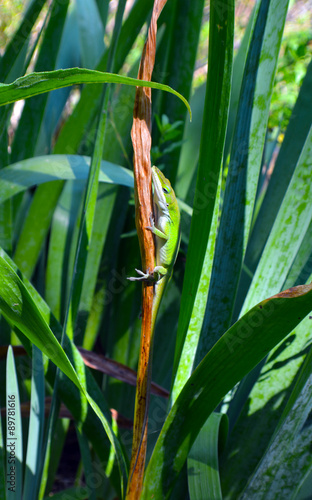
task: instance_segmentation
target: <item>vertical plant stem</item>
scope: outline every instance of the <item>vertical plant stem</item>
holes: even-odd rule
[[[149,225],[149,218],[152,211],[151,168],[150,160],[151,140],[151,89],[138,87],[136,92],[133,116],[133,125],[131,135],[134,152],[134,186],[136,215],[135,220],[139,241],[143,270],[150,270],[154,269],[155,251],[152,233],[145,228]],[[152,347],[151,330],[151,323],[153,299],[153,287],[143,281],[142,298],[142,321],[140,351],[136,393],[132,450],[129,480],[127,488],[127,500],[132,500],[140,498],[143,482],[143,478],[147,444],[147,419],[151,365],[151,351]],[[157,20],[167,0],[155,0],[147,40],[144,47],[138,75],[138,79],[150,81],[154,65],[156,45]]]

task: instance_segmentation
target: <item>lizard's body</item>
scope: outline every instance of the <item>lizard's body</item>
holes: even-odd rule
[[[152,175],[154,188],[153,201],[154,217],[150,217],[151,226],[146,227],[152,231],[155,237],[156,255],[156,264],[152,272],[144,272],[136,270],[140,277],[128,278],[134,280],[148,281],[153,283],[154,290],[154,294],[152,310],[151,333],[151,344],[150,357],[148,369],[148,386],[150,385],[151,377],[151,357],[156,320],[160,304],[167,285],[172,275],[173,269],[179,249],[181,235],[180,218],[180,212],[174,191],[169,181],[155,165],[152,169]],[[148,414],[149,404],[147,400],[142,431],[141,440],[137,454],[137,459],[142,442]],[[135,469],[136,461],[133,469]]]
[[[152,175],[154,187],[153,201],[154,217],[150,217],[151,226],[146,227],[151,230],[155,236],[156,256],[156,265],[151,273],[136,270],[141,277],[129,278],[131,280],[149,281],[154,283],[154,294],[152,314],[152,335],[155,328],[156,319],[162,297],[167,284],[172,276],[173,267],[175,263],[180,243],[181,232],[180,223],[180,212],[174,191],[169,181],[155,165],[152,169]]]

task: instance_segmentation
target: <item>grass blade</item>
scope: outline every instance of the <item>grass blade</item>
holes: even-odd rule
[[[189,491],[191,500],[204,500],[209,499],[214,500],[218,500],[222,499],[222,495],[219,472],[218,458],[220,443],[225,444],[228,424],[226,415],[219,413],[212,413],[200,431],[191,449],[187,459]]]
[[[312,238],[312,220],[309,226],[303,239],[300,247],[289,271],[285,283],[283,284],[283,288],[289,288],[293,286],[297,285],[301,283],[306,283],[311,273],[311,260]]]
[[[297,255],[300,255],[300,249],[311,223],[312,216],[311,197],[311,185],[310,181],[311,171],[312,127],[300,156],[294,173],[279,211],[255,273],[243,306],[242,314],[269,293],[280,291],[285,283]],[[230,427],[232,427],[260,373],[261,367],[258,367],[255,373],[249,374],[239,392],[234,396],[229,410],[230,422]],[[282,386],[289,376],[281,368],[279,375],[275,375],[275,384],[278,378]],[[296,346],[292,354],[296,353]],[[261,391],[265,389],[262,386]]]
[[[48,97],[46,93],[37,97],[31,101],[26,101],[13,140],[11,157],[13,162],[34,156],[40,129]],[[57,55],[61,41],[63,29],[69,4],[69,0],[64,1],[60,4],[58,0],[53,0],[50,7],[51,14],[47,22],[38,51],[38,57],[36,61],[35,68],[36,72],[55,69]]]
[[[17,59],[23,50],[24,46],[28,44],[29,36],[33,27],[34,26],[42,8],[45,3],[45,0],[32,0],[28,5],[22,21],[18,29],[6,49],[4,54],[0,59],[0,69],[1,81],[6,81],[15,64]]]
[[[264,246],[268,238],[284,196],[289,184],[308,134],[311,124],[312,105],[310,97],[312,92],[312,60],[308,67],[307,72],[302,84],[299,95],[293,110],[287,129],[274,169],[271,179],[255,223],[246,255],[246,264],[249,270],[254,272]]]
[[[173,12],[170,17],[170,26],[168,22],[168,34],[164,37],[167,51],[166,65],[162,70],[163,74],[167,76],[165,80],[169,86],[176,89],[189,100],[191,91],[192,79],[195,66],[204,2],[203,0],[179,0],[174,2]],[[157,107],[159,116],[168,115],[170,123],[176,121],[177,119],[185,121],[185,115],[186,111],[182,103],[174,101],[170,95],[160,94],[160,102]],[[175,185],[180,149],[181,148],[177,148],[167,155],[165,173],[171,181],[172,185]],[[182,132],[176,140],[182,140]],[[185,19],[189,20],[185,24]]]
[[[272,500],[281,496],[290,498],[312,466],[312,460],[310,450],[311,424],[308,419],[312,408],[312,393],[311,389],[312,379],[312,350],[310,349],[290,397],[282,415],[275,429],[274,435],[254,474],[242,495],[242,500],[253,499],[265,499]]]
[[[6,465],[6,484],[7,488],[6,495],[7,500],[20,500],[22,497],[23,471],[22,427],[20,407],[19,391],[12,347],[9,346],[7,357],[7,366],[6,387],[7,399],[6,410],[7,432],[7,441],[6,446],[7,450]]]
[[[288,4],[288,0],[283,0],[283,8],[277,8],[277,4],[281,5],[279,0],[262,0],[251,39],[243,77],[238,111],[225,190],[220,223],[216,246],[208,300],[203,327],[203,332],[207,332],[207,338],[203,333],[198,347],[196,363],[198,363],[211,347],[230,326],[238,285],[251,224],[256,194],[269,109],[275,71]],[[273,292],[271,290],[260,298],[262,298]]]
[[[22,161],[0,170],[0,202],[10,198],[16,194],[22,192],[35,185],[51,181],[63,179],[64,180],[87,180],[90,162],[90,158],[76,155],[50,155],[46,156],[33,158]],[[99,181],[109,183],[133,187],[133,174],[129,170],[102,160]]]
[[[181,301],[173,375],[175,375],[192,312],[202,269],[215,207],[215,200],[217,192],[219,176],[221,168],[230,93],[230,86],[232,66],[234,26],[234,3],[230,0],[225,5],[222,19],[218,15],[218,1],[212,3],[211,8],[210,31],[209,71],[205,102],[204,119],[202,127],[201,145],[193,214],[190,233],[190,240]]]
[[[109,229],[115,204],[117,199],[117,188],[101,184],[99,187],[98,197],[95,212],[94,222],[92,236],[92,245],[90,248],[87,259],[81,296],[77,320],[77,329],[80,333],[77,339],[77,343],[85,345],[84,334],[86,326],[86,321],[89,316],[91,310],[100,268],[103,257],[103,249],[105,244],[108,245],[109,239]],[[88,340],[87,343],[93,346],[96,340],[89,330]],[[119,210],[119,217],[121,216]]]
[[[6,457],[5,456],[4,440],[2,424],[2,420],[0,417],[0,497],[4,500],[6,500],[6,479],[5,475],[6,471],[5,462]]]
[[[168,86],[154,82],[150,82],[116,74],[102,72],[80,68],[71,68],[45,72],[32,73],[19,78],[10,84],[0,84],[0,106],[8,104],[19,100],[24,99],[60,88],[63,88],[68,86],[86,83],[109,83],[124,84],[134,86],[147,87],[161,90],[169,92],[173,94],[183,101],[187,108],[191,117],[191,109],[186,99],[173,89]]]
[[[93,471],[91,457],[88,440],[81,430],[77,425],[76,427],[76,431],[78,439],[84,470],[85,479],[87,487],[88,493],[88,500],[96,500],[96,493],[94,485],[94,481],[92,479],[94,474]]]
[[[99,407],[88,393],[64,351],[39,311],[29,293],[22,282],[4,258],[0,256],[0,274],[2,279],[0,293],[0,306],[4,315],[8,321],[21,330],[24,334],[32,342],[58,366],[62,371],[73,382],[86,398],[94,411],[99,418],[115,451],[119,465],[122,484],[125,485],[126,477],[126,469],[125,460],[119,443],[114,434],[108,421]]]
[[[63,328],[64,334],[69,325],[74,325],[76,321],[81,294],[86,265],[87,258],[91,244],[98,189],[99,177],[105,137],[108,104],[111,92],[111,86],[103,87],[101,103],[98,115],[98,122],[95,140],[87,182],[79,227],[79,231],[76,250],[73,275],[70,292],[68,307],[65,316]],[[116,45],[120,31],[123,16],[125,8],[125,0],[119,0],[112,39],[109,52],[107,65],[110,70],[114,59]]]
[[[42,353],[36,346],[33,346],[32,371],[31,394],[31,407],[29,424],[28,439],[24,485],[23,494],[23,499],[27,500],[31,498],[37,498],[37,492],[39,484],[40,474],[39,476],[43,433],[44,421],[44,399],[45,395],[44,384],[44,373]]]
[[[43,242],[47,235],[54,210],[62,188],[62,184],[58,184],[59,190],[54,189],[55,183],[50,190],[51,184],[47,185],[44,190],[36,190],[26,217],[24,222],[23,227],[18,239],[14,255],[14,260],[16,264],[26,276],[30,279],[34,270],[42,248]]]
[[[224,162],[226,166],[231,147],[235,126],[242,82],[247,55],[249,46],[250,38],[254,28],[254,24],[261,3],[259,0],[255,5],[251,14],[243,37],[233,63],[233,70],[231,88],[231,95],[230,100],[229,113],[224,150]]]
[[[70,265],[70,245],[77,222],[77,218],[83,197],[84,187],[81,183],[72,181],[66,182],[58,203],[54,212],[50,233],[48,255],[46,274],[46,281],[45,298],[56,318],[62,323],[65,315],[66,306],[68,299],[68,290],[72,269]]]
[[[192,108],[193,118],[192,122],[186,121],[184,130],[183,141],[181,148],[179,163],[175,187],[176,195],[191,204],[193,200],[194,193],[189,193],[193,189],[194,177],[196,174],[196,168],[198,163],[202,128],[204,111],[203,106],[203,102],[205,101],[206,85],[205,83],[195,90],[190,102],[191,110]]]
[[[209,235],[208,243],[202,269],[199,283],[189,324],[183,348],[181,353],[177,372],[175,378],[171,396],[172,401],[174,401],[193,371],[193,367],[204,318],[213,262],[216,238],[218,226],[219,214],[219,209],[222,175],[220,175],[212,222]]]
[[[106,463],[109,450],[107,436],[104,426],[99,425],[97,413],[90,411],[85,415],[81,413],[82,403],[84,408],[86,407],[87,398],[68,377],[63,377],[59,390],[60,394],[60,398],[64,403],[77,422],[83,422],[83,429],[92,444],[94,449],[102,461]],[[96,402],[108,422],[111,422],[111,413],[101,390],[90,372],[86,367],[78,350],[67,336],[64,348],[65,352],[78,373],[84,374],[86,382],[85,387]],[[62,328],[53,315],[47,305],[39,294],[25,277],[24,279],[20,272],[11,259],[4,252],[0,250],[0,255],[19,276],[46,323],[49,325],[57,340],[61,340]],[[120,478],[117,461],[115,461],[114,469],[109,478],[116,491],[120,491]],[[17,330],[19,338],[29,355],[31,355],[31,343],[21,330]],[[46,373],[46,380],[52,385],[54,384],[55,374],[55,366],[51,362]],[[8,325],[5,321],[4,325]]]
[[[255,274],[243,307],[243,311],[247,310],[260,299],[272,291],[278,293],[283,285],[287,276],[289,270],[309,226],[312,216],[311,196],[312,196],[311,172],[312,156],[312,127],[311,127],[291,181],[281,206]]]
[[[263,301],[255,306],[226,332],[208,353],[189,379],[178,397],[167,418],[160,434],[149,463],[144,480],[143,499],[148,499],[152,494],[157,498],[168,498],[180,471],[186,460],[190,449],[200,429],[225,394],[244,376],[276,345],[311,311],[312,284],[293,288]]]
[[[95,68],[105,49],[104,42],[104,29],[99,14],[97,2],[92,0],[87,3],[83,0],[78,0],[76,4],[80,39],[81,61],[81,65],[86,68]]]
[[[54,153],[78,153],[79,146],[92,128],[95,112],[99,105],[102,89],[102,85],[94,85],[91,87],[87,85],[82,90],[80,99],[73,112],[62,128],[55,144]],[[129,48],[133,45],[142,28],[151,9],[151,5],[145,0],[137,0],[134,4],[127,18],[124,22],[121,29],[120,38],[121,43],[117,45],[113,70],[117,74],[121,69],[127,56]],[[100,71],[107,71],[108,51],[106,51],[96,69]],[[123,108],[118,114],[118,120],[120,120],[120,116],[124,110]],[[131,111],[126,115],[131,117],[132,105],[129,104]],[[80,127],[82,122],[85,127]]]

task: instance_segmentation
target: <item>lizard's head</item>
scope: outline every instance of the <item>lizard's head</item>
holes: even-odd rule
[[[167,213],[169,216],[170,208],[177,203],[176,200],[175,194],[170,182],[157,167],[153,166],[152,169],[152,175],[154,187],[154,202],[163,213]]]

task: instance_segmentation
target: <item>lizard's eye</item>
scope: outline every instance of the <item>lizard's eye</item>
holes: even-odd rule
[[[168,188],[163,187],[162,189],[165,194],[169,194],[169,192],[170,192]]]

